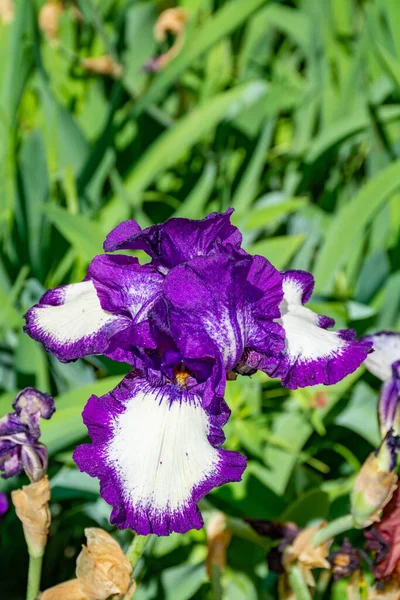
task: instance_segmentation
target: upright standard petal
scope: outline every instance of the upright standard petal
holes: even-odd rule
[[[47,351],[56,356],[61,362],[67,362],[87,355],[100,354],[105,351],[112,336],[118,331],[129,325],[129,319],[125,316],[113,314],[102,308],[93,282],[90,280],[58,287],[45,293],[37,305],[33,306],[25,315],[26,323],[24,330],[34,339],[42,343]]]
[[[196,258],[171,270],[166,277],[164,287],[164,297],[168,305],[168,320],[172,335],[186,359],[193,350],[193,340],[198,339],[201,332],[205,333],[221,357],[226,371],[234,369],[241,357],[246,347],[252,347],[262,352],[272,352],[283,348],[283,331],[279,324],[274,322],[274,318],[279,316],[279,304],[283,294],[280,274],[263,257],[242,257],[236,260],[223,256],[197,257]]]
[[[372,343],[373,352],[370,353],[365,361],[365,365],[371,373],[383,381],[389,380],[392,376],[392,364],[400,360],[400,333],[391,331],[381,331],[371,335],[364,336],[361,340]]]
[[[284,298],[280,306],[281,316],[279,321],[285,331],[285,350],[283,354],[276,362],[276,366],[272,368],[268,365],[261,365],[268,374],[274,377],[280,377],[283,385],[291,389],[319,384],[335,384],[349,374],[356,370],[365,359],[372,345],[368,342],[355,340],[355,332],[351,330],[328,331],[327,328],[334,325],[334,321],[329,318],[315,313],[302,305],[310,298],[314,283],[312,276],[308,273],[301,271],[288,271],[283,273],[283,282]]]
[[[138,249],[143,250],[152,257],[155,263],[168,269],[199,256],[204,256],[222,252],[239,251],[242,239],[240,231],[230,223],[230,216],[234,210],[230,209],[223,214],[213,213],[201,221],[182,218],[173,218],[162,224],[152,226],[142,231],[135,221],[126,221],[117,226],[107,237],[104,246],[105,251],[109,252],[121,249]]]
[[[392,377],[382,385],[378,406],[379,420],[380,427],[382,438],[390,431],[393,430],[394,435],[399,436],[400,434],[400,360],[392,364]]]
[[[111,522],[121,528],[131,528],[141,535],[152,533],[167,535],[174,531],[182,533],[194,528],[199,529],[204,525],[196,502],[214,488],[227,482],[240,480],[246,464],[245,458],[236,452],[227,451],[218,447],[223,439],[221,428],[228,414],[222,410],[213,415],[203,409],[201,395],[176,382],[167,382],[161,378],[158,385],[151,383],[137,372],[132,372],[111,392],[100,398],[91,396],[83,414],[93,444],[80,446],[75,451],[74,458],[80,469],[100,479],[102,497],[113,506]]]

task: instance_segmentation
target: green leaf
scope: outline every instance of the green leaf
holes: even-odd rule
[[[64,209],[56,205],[52,204],[44,207],[44,211],[47,216],[60,232],[65,237],[78,253],[82,254],[87,263],[96,255],[103,252],[103,242],[105,238],[105,234],[100,226],[86,217],[80,214],[71,214]]]
[[[213,129],[224,119],[231,118],[237,114],[245,107],[257,101],[265,92],[266,88],[264,83],[260,81],[255,81],[215,96],[206,104],[195,109],[189,114],[178,121],[176,125],[161,135],[143,155],[126,181],[125,187],[132,204],[137,205],[140,200],[139,194],[149,185],[160,172],[175,164],[186,152],[208,132]]]
[[[325,292],[330,289],[335,273],[346,261],[350,249],[357,236],[370,221],[376,212],[380,208],[389,200],[391,196],[400,186],[400,161],[397,161],[367,183],[353,200],[342,207],[337,214],[330,227],[324,243],[317,259],[314,271],[317,292]]]
[[[359,382],[355,387],[350,400],[346,408],[335,418],[335,423],[355,432],[365,439],[374,447],[378,447],[381,440],[378,427],[377,418],[377,395],[368,385],[363,382]]]
[[[296,234],[298,235],[286,236],[277,236],[270,239],[264,240],[251,245],[249,252],[253,254],[258,254],[265,257],[278,269],[282,269],[287,266],[305,239],[305,234]]]
[[[82,411],[92,393],[100,397],[115,387],[121,380],[121,376],[115,376],[104,379],[61,395],[56,398],[56,411],[49,421],[44,421],[40,424],[42,433],[41,440],[48,448],[50,454],[58,452],[75,443],[87,435],[87,431],[82,421]]]

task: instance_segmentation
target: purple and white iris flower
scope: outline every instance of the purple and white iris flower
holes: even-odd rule
[[[49,419],[55,411],[54,400],[48,395],[40,392],[34,388],[29,387],[21,391],[13,401],[14,412],[6,415],[0,419],[0,470],[4,479],[20,474],[24,470],[31,482],[39,481],[46,471],[48,458],[47,449],[39,440],[40,434],[40,418]]]
[[[26,332],[60,360],[66,362],[97,353],[130,364],[133,369],[114,390],[99,398],[92,396],[82,414],[93,443],[77,447],[74,457],[80,469],[100,479],[102,496],[113,506],[111,522],[122,528],[129,527],[141,534],[155,533],[161,535],[202,527],[202,519],[196,503],[213,488],[227,482],[240,480],[247,462],[241,454],[221,449],[224,438],[222,428],[231,413],[223,399],[227,376],[233,373],[248,375],[260,369],[292,389],[318,383],[333,384],[355,370],[367,356],[371,344],[355,340],[352,331],[328,331],[335,322],[304,307],[313,290],[313,276],[301,271],[278,272],[264,257],[248,255],[241,247],[242,235],[230,222],[231,209],[222,214],[213,213],[203,220],[174,219],[142,230],[134,220],[121,223],[107,236],[104,246],[106,253],[121,250],[145,250],[152,262],[143,266],[132,256],[104,254],[93,258],[84,281],[50,290],[26,315]]]
[[[400,333],[389,331],[383,331],[364,337],[363,339],[373,344],[373,351],[366,359],[365,364],[368,370],[374,375],[383,381],[379,397],[378,410],[380,429],[382,438],[391,433],[395,436],[400,436]]]

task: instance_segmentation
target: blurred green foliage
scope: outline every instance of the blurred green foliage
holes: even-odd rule
[[[13,23],[0,25],[0,414],[6,413],[16,390],[30,384],[57,397],[57,414],[42,429],[51,454],[50,473],[53,492],[53,524],[44,566],[43,588],[72,577],[85,526],[98,525],[108,528],[109,507],[99,498],[97,482],[73,469],[72,448],[86,436],[80,413],[89,395],[111,389],[129,368],[98,356],[62,366],[22,332],[23,314],[47,288],[81,279],[91,258],[102,250],[104,235],[122,219],[136,218],[142,227],[175,216],[201,218],[211,211],[235,207],[234,223],[242,229],[246,250],[266,256],[279,268],[309,269],[317,279],[312,308],[335,318],[338,328],[350,325],[358,331],[400,327],[400,5],[398,0],[183,0],[179,5],[188,10],[184,46],[177,58],[156,74],[144,68],[150,59],[166,49],[155,41],[152,30],[159,14],[172,4],[155,0],[78,0],[82,18],[67,1],[59,21],[57,40],[51,40],[38,25],[42,0],[16,0]],[[287,518],[303,525],[317,518],[334,518],[348,512],[350,491],[356,471],[379,439],[376,418],[377,381],[360,370],[338,385],[289,392],[261,375],[228,383],[227,400],[234,414],[226,428],[227,447],[244,451],[250,462],[242,483],[221,487],[208,497],[203,511],[207,520],[216,507],[237,518]],[[212,588],[205,572],[206,534],[202,531],[155,540],[139,567],[139,588],[134,600],[180,600],[218,598],[245,600],[276,598],[276,578],[267,572],[265,550],[235,535],[228,551],[228,565],[222,577],[222,595]],[[11,509],[1,526],[0,590],[6,600],[23,599],[27,556],[20,526]],[[83,59],[108,55],[124,69],[121,78],[87,72]],[[129,543],[130,532],[115,532],[122,545]],[[7,491],[22,484],[20,479],[0,484]],[[320,597],[332,597],[321,586]],[[362,545],[361,533],[353,539]]]

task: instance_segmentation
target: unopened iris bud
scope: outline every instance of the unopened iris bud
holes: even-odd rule
[[[355,527],[364,528],[379,520],[382,510],[390,500],[398,484],[398,477],[395,471],[395,462],[393,459],[393,437],[390,432],[385,438],[380,447],[377,454],[373,453],[368,457],[356,479],[354,489],[351,496],[352,513]]]

